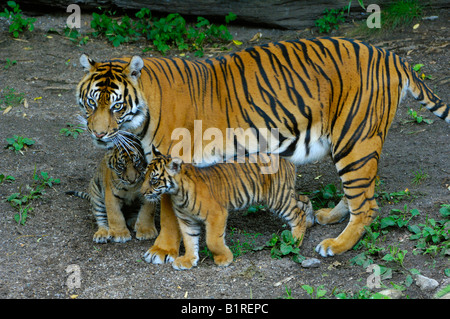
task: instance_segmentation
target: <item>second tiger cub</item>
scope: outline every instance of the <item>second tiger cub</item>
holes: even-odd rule
[[[178,220],[185,247],[185,255],[175,259],[172,266],[176,269],[189,269],[197,264],[199,258],[198,254],[200,230],[199,222],[204,222],[206,227],[206,241],[208,248],[213,254],[215,263],[220,266],[227,266],[233,261],[232,253],[225,243],[225,229],[229,210],[236,210],[261,202],[265,202],[270,210],[285,218],[291,227],[293,236],[298,239],[301,245],[306,228],[312,225],[314,220],[312,205],[308,197],[295,194],[295,165],[283,159],[279,159],[279,166],[277,171],[271,174],[261,174],[261,169],[269,159],[272,164],[276,156],[267,155],[263,162],[258,155],[256,163],[251,163],[247,157],[244,163],[222,163],[200,168],[188,163],[183,163],[180,159],[162,155],[153,147],[153,159],[148,166],[145,178],[141,190],[145,198],[150,201],[156,201],[164,193],[170,194],[176,216]]]

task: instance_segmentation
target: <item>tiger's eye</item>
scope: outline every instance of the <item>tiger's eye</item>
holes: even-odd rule
[[[90,98],[88,98],[87,101],[88,106],[93,107],[95,107],[96,103],[94,99]]]

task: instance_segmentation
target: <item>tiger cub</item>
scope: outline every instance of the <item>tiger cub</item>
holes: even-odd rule
[[[245,163],[221,163],[206,167],[197,167],[191,164],[184,163],[178,158],[163,155],[153,148],[154,157],[148,166],[141,192],[148,201],[156,201],[164,193],[170,194],[175,213],[177,217],[185,247],[185,255],[175,259],[172,266],[176,269],[189,269],[197,264],[199,258],[198,251],[200,228],[199,222],[204,222],[206,227],[206,241],[208,248],[213,254],[215,263],[220,266],[227,266],[233,261],[232,253],[225,243],[225,233],[228,211],[241,209],[247,206],[261,202],[265,202],[270,210],[285,218],[291,227],[293,235],[301,244],[306,228],[311,226],[314,221],[312,206],[307,196],[300,196],[295,193],[295,164],[279,158],[279,166],[277,171],[271,174],[261,174],[264,163],[274,163],[278,158],[268,155],[264,155],[264,162],[262,157],[253,155],[253,162],[250,157],[245,158]]]
[[[136,232],[136,238],[141,239],[148,239],[156,237],[157,233],[154,221],[154,214],[153,203],[144,200],[140,191],[147,163],[141,144],[137,138],[130,138],[130,133],[125,138],[128,142],[124,145],[115,146],[106,152],[89,184],[88,192],[70,191],[66,193],[90,200],[92,211],[96,219],[98,229],[93,238],[94,242],[99,243],[106,243],[109,239],[113,242],[125,242],[131,239],[131,235],[126,223],[122,210],[124,205],[131,206],[136,205],[140,205],[140,209],[133,228]]]

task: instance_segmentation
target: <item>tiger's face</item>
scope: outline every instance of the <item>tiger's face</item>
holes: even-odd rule
[[[110,151],[110,156],[108,162],[108,167],[112,169],[116,174],[118,178],[123,183],[127,185],[134,185],[141,181],[144,177],[147,163],[144,154],[142,150],[138,147],[131,149],[120,147],[116,147]]]
[[[180,159],[176,158],[173,159],[169,156],[165,156],[154,152],[153,151],[154,157],[147,168],[143,184],[141,188],[141,192],[148,201],[158,201],[161,195],[166,193],[169,194],[176,194],[178,191],[178,186],[177,177],[180,172],[182,163]]]
[[[124,60],[115,60],[98,63],[90,59],[87,55],[83,54],[80,58],[80,62],[86,72],[86,74],[77,87],[77,96],[78,104],[85,113],[87,130],[91,135],[95,144],[101,147],[112,148],[114,139],[120,130],[124,131],[133,132],[143,124],[147,117],[147,108],[145,100],[140,93],[138,82],[144,63],[141,57],[135,56],[128,61]]]

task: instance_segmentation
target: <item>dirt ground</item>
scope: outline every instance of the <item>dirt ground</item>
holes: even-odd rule
[[[23,94],[27,102],[15,106],[5,114],[3,104],[0,116],[0,174],[13,176],[16,181],[0,183],[0,298],[157,298],[272,299],[289,297],[303,299],[311,298],[301,286],[323,287],[327,298],[334,298],[333,292],[345,292],[350,296],[363,289],[370,274],[365,268],[349,261],[365,249],[349,251],[337,257],[322,258],[313,250],[323,238],[336,237],[346,226],[347,220],[340,224],[325,226],[316,225],[307,232],[301,250],[303,256],[321,260],[318,268],[304,268],[287,257],[280,259],[271,258],[269,249],[248,252],[238,257],[226,268],[218,268],[209,257],[202,255],[198,267],[188,271],[175,271],[170,264],[156,265],[146,263],[142,256],[154,242],[133,239],[126,243],[95,244],[92,239],[96,226],[87,201],[65,195],[66,190],[85,190],[104,151],[95,147],[85,132],[77,138],[62,136],[59,131],[69,123],[76,124],[76,114],[81,114],[75,100],[75,88],[83,73],[78,59],[83,52],[98,60],[143,53],[144,42],[113,47],[103,39],[91,39],[86,45],[76,46],[62,33],[67,17],[64,12],[60,16],[50,15],[37,16],[36,29],[15,39],[9,36],[5,20],[0,20],[0,90],[4,94],[8,86]],[[424,117],[435,121],[431,124],[409,122],[408,108],[419,110],[420,105],[409,95],[401,105],[391,127],[380,161],[379,176],[383,182],[381,189],[389,193],[409,190],[413,196],[396,203],[385,202],[381,209],[382,216],[387,216],[392,209],[417,208],[421,214],[410,223],[424,223],[426,217],[440,220],[439,209],[442,204],[450,204],[450,189],[449,146],[450,126],[426,110],[418,112]],[[424,63],[422,71],[433,78],[426,83],[446,102],[450,102],[450,45],[450,11],[441,11],[436,21],[423,20],[417,29],[409,27],[377,37],[359,36],[368,42],[389,49],[406,58],[411,64]],[[382,280],[383,286],[370,292],[402,286],[402,298],[431,299],[437,290],[423,291],[414,283],[406,285],[407,270],[416,267],[423,275],[435,279],[442,287],[449,283],[444,271],[450,267],[448,255],[414,254],[417,242],[409,240],[410,231],[394,228],[388,232],[380,245],[386,250],[373,258],[375,263],[392,268],[392,278]],[[285,228],[282,221],[266,211],[245,215],[241,212],[232,213],[228,223],[228,241],[251,242],[245,234],[258,234],[255,245],[260,246]],[[33,201],[25,225],[18,225],[13,216],[18,212],[5,199],[15,192],[26,192],[26,185],[33,185],[33,174],[35,170],[60,179],[60,183],[48,188],[42,198]],[[299,167],[298,188],[304,192],[312,192],[330,183],[340,184],[330,159],[321,162]],[[286,31],[235,26],[230,28],[235,39],[242,41],[241,49],[253,45],[249,40],[259,31],[263,35],[259,43],[281,40],[317,36],[315,30]],[[34,139],[36,143],[20,154],[6,148],[6,138],[18,135]],[[393,263],[382,260],[390,244],[408,251],[402,268]],[[350,35],[355,26],[349,22],[332,35]],[[418,169],[429,175],[416,186],[412,181]],[[71,280],[78,270],[81,279],[79,287],[71,286]],[[83,31],[88,31],[89,15],[82,15]],[[15,64],[4,70],[7,59],[16,60]],[[216,56],[226,52],[206,52]]]

